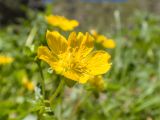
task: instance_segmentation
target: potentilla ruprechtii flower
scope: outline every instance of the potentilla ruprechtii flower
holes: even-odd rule
[[[22,85],[23,83],[24,87],[30,91],[33,91],[35,87],[34,83],[31,81],[30,82],[27,76],[24,76],[22,80]]]
[[[98,75],[96,76],[92,77],[94,78],[89,79],[89,83],[93,86],[100,91],[103,91],[105,89],[106,85],[105,81],[102,76],[103,75]]]
[[[60,28],[65,31],[71,31],[72,30],[79,25],[79,22],[75,20],[70,20],[62,16],[54,15],[48,15],[50,16],[46,16],[46,19],[48,23],[52,25]]]
[[[0,55],[0,65],[4,64],[8,64],[13,62],[14,59],[13,58],[8,56]]]
[[[116,44],[114,40],[106,37],[106,36],[98,34],[95,30],[91,30],[91,33],[95,39],[95,43],[96,42],[100,44],[105,48],[112,48],[110,49],[115,48]]]
[[[67,78],[76,81],[80,83],[85,83],[92,77],[96,75],[100,75],[105,73],[110,69],[111,65],[112,64],[108,62],[111,57],[107,52],[101,50],[95,51],[93,51],[94,47],[94,40],[92,36],[88,33],[84,34],[80,32],[79,31],[78,35],[74,32],[70,33],[70,34],[67,41],[66,38],[56,31],[47,31],[46,36],[47,41],[49,48],[46,46],[40,46],[38,49],[38,58],[48,63],[51,67],[56,73],[66,77]]]

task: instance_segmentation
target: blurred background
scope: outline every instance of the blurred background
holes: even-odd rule
[[[84,32],[94,30],[115,40],[117,46],[113,49],[104,49],[111,54],[112,69],[104,76],[107,87],[104,91],[100,92],[85,85],[76,85],[72,88],[66,87],[61,97],[56,102],[57,105],[54,112],[46,110],[44,120],[128,120],[160,120],[160,36],[160,0],[13,0],[0,0],[0,56],[8,56],[12,59],[10,64],[0,64],[0,120],[38,120],[37,115],[37,111],[41,110],[41,101],[39,101],[40,94],[39,90],[41,87],[40,83],[41,79],[39,72],[39,69],[35,61],[38,46],[46,44],[45,37],[46,30],[52,28],[45,22],[45,16],[51,14],[64,16],[70,19],[76,19],[80,24],[76,31],[80,31]],[[52,72],[47,64],[42,63],[46,88],[46,93],[49,95],[54,91],[58,83],[57,78]]]

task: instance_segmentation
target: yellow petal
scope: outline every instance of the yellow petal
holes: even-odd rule
[[[116,44],[114,40],[110,39],[108,39],[106,40],[101,44],[106,48],[115,48]]]
[[[33,83],[34,82],[29,82],[27,85],[28,90],[33,91],[35,87]]]
[[[63,20],[59,26],[62,30],[67,31],[73,30],[73,29],[79,25],[79,23],[75,20],[70,20],[64,19],[66,20]]]
[[[72,70],[68,71],[66,71],[63,75],[67,78],[78,82],[81,83],[86,83],[87,81],[88,79],[89,81],[90,76],[88,74],[80,73],[76,71]]]
[[[7,64],[12,63],[14,59],[11,57],[0,55],[0,65],[3,64]]]
[[[33,82],[29,81],[27,76],[24,76],[22,80],[22,85],[23,83],[24,87],[31,91],[33,91],[35,87],[35,86]]]
[[[69,47],[74,48],[75,48],[80,45],[77,44],[81,44],[80,43],[78,43],[82,41],[77,41],[76,38],[76,32],[71,32],[68,38],[68,43]]]
[[[46,37],[47,39],[48,45],[52,52],[56,54],[57,55],[61,54],[65,52],[66,52],[68,45],[67,40],[64,38],[66,37],[64,37],[58,33],[59,32],[53,31],[54,32],[47,31]]]
[[[98,35],[97,39],[96,40],[97,43],[102,43],[107,40],[105,36],[103,35]]]
[[[88,33],[86,33],[85,36],[86,37],[84,37],[79,50],[81,51],[85,51],[86,55],[92,51],[94,46],[93,47],[94,43],[93,40],[94,40],[92,36]],[[76,38],[79,39],[79,36]]]
[[[73,27],[77,27],[79,24],[79,22],[75,20],[72,20],[70,21]]]
[[[55,57],[48,48],[49,47],[41,46],[38,48],[38,58],[46,62],[53,68],[55,67],[55,64],[57,61],[56,55]]]
[[[87,56],[93,49],[93,37],[87,33],[84,35],[83,33],[79,32],[77,37],[76,38],[76,33],[72,32],[74,33],[71,33],[68,39],[68,42],[72,52],[74,51],[76,54],[76,56],[83,57]]]
[[[111,63],[109,63],[109,60],[111,56],[106,52],[104,51],[98,51],[94,52],[89,56],[88,57],[86,60],[87,65],[87,69],[89,70],[88,72],[92,75],[98,75],[106,73],[110,68],[111,67]]]
[[[59,26],[60,24],[60,22],[64,21],[64,17],[63,16],[59,16],[55,15],[56,16],[52,15],[48,15],[50,16],[45,16],[46,21],[50,24],[54,26]]]
[[[50,15],[45,17],[47,22],[52,25],[55,26],[59,27],[60,28],[65,31],[69,31],[72,30],[79,25],[79,22],[75,20],[70,20],[64,17],[64,16]]]

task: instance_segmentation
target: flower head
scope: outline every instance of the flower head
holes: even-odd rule
[[[79,25],[78,21],[74,20],[70,20],[62,16],[52,15],[48,15],[50,16],[46,16],[46,19],[48,23],[54,26],[59,27],[63,30],[66,31],[71,31],[72,30]]]
[[[89,80],[89,83],[99,90],[101,91],[105,89],[106,84],[102,76],[100,75],[96,76],[93,77],[93,78]]]
[[[40,46],[38,49],[38,58],[46,62],[50,65],[53,70],[55,70],[57,74],[60,74],[71,80],[77,81],[80,83],[84,83],[88,81],[92,76],[103,74],[107,72],[110,69],[111,65],[109,62],[110,57],[111,57],[107,52],[103,51],[93,51],[94,46],[93,45],[93,37],[87,33],[85,35],[79,31],[78,35],[74,32],[73,32],[69,35],[68,40],[58,32],[54,31],[53,32],[47,31],[46,37],[49,48],[46,46]]]
[[[103,47],[108,48],[115,48],[116,44],[114,40],[112,39],[110,39],[103,35],[99,35],[95,30],[91,30],[91,33],[95,39],[95,43],[96,42],[102,45]]]
[[[30,91],[33,91],[35,87],[34,83],[30,81],[29,81],[27,76],[24,76],[22,80],[22,85],[23,83],[24,87]]]
[[[12,57],[8,57],[6,56],[0,55],[0,64],[8,64],[13,62],[13,58]]]

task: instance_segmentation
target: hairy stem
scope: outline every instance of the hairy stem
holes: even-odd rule
[[[42,94],[45,100],[45,85],[43,72],[41,67],[40,62],[37,62],[39,69],[40,74],[41,76],[41,80],[42,90]]]
[[[52,96],[50,98],[50,102],[54,102],[53,101],[55,98],[60,92],[64,85],[64,80],[62,80],[64,79],[60,80],[60,82],[56,90]]]

